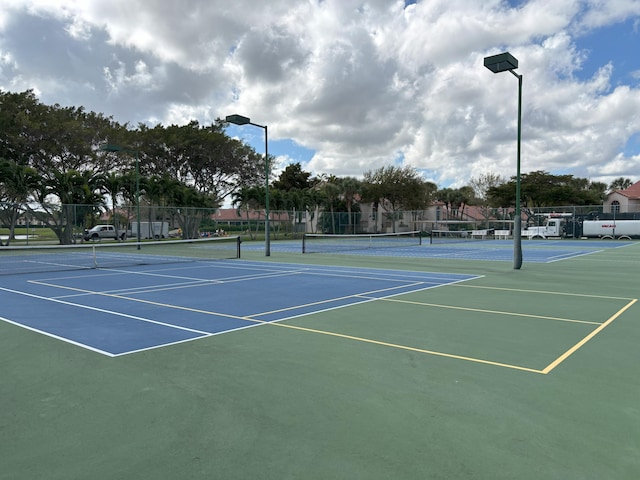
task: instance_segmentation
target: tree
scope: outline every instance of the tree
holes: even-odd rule
[[[168,202],[171,207],[166,210],[166,216],[170,216],[176,220],[182,231],[182,235],[185,239],[198,237],[198,230],[199,226],[205,218],[217,204],[217,198],[213,195],[211,195],[201,192],[192,186],[185,185],[180,182],[175,180],[169,191]]]
[[[111,172],[105,176],[103,184],[103,192],[110,197],[112,208],[112,216],[114,227],[116,231],[116,238],[120,238],[119,227],[120,225],[118,212],[118,200],[124,190],[127,177],[117,172]],[[126,231],[126,224],[125,229]]]
[[[278,179],[273,182],[273,187],[279,190],[288,191],[293,189],[304,190],[310,188],[312,185],[310,180],[311,176],[311,173],[303,171],[299,162],[287,165],[281,173]]]
[[[599,182],[592,182],[587,179],[574,177],[570,175],[553,175],[542,170],[521,175],[522,210],[530,216],[538,209],[545,207],[551,207],[573,205],[592,205],[601,204],[605,196],[606,185]],[[491,205],[498,207],[512,207],[515,203],[515,176],[510,181],[498,186],[488,188],[488,198]]]
[[[34,189],[39,185],[41,180],[35,169],[27,166],[17,164],[9,160],[0,159],[0,221],[4,224],[9,226],[9,234],[6,245],[9,245],[11,240],[15,237],[15,227],[18,219],[25,209],[25,205]],[[4,245],[0,239],[0,246]]]
[[[0,90],[0,133],[0,158],[11,161],[21,165],[29,165],[30,156],[37,149],[33,143],[34,133],[33,135],[34,124],[31,119],[46,108],[39,103],[37,97],[31,89],[21,93],[4,92]]]
[[[312,226],[312,233],[317,233],[317,225],[314,221],[316,217],[320,215],[320,211],[321,207],[325,204],[327,200],[323,191],[319,187],[320,183],[316,183],[312,188],[307,191],[306,195],[308,199],[307,201],[308,205],[307,207],[307,211],[309,215],[309,221]]]
[[[63,108],[58,105],[48,106],[39,103],[31,90],[20,94],[11,94],[0,92],[0,124],[4,128],[0,145],[0,155],[25,168],[31,167],[38,177],[38,183],[24,200],[39,199],[45,208],[37,211],[27,206],[28,211],[53,228],[62,244],[74,242],[73,227],[82,225],[85,214],[93,214],[101,205],[98,181],[104,169],[94,162],[93,150],[112,128],[112,121],[98,114],[85,112],[83,108]],[[97,203],[87,211],[69,206],[69,201],[80,203]]]
[[[113,175],[112,182],[120,172],[124,179],[122,198],[133,201],[137,190],[133,187],[138,181],[142,187],[141,193],[148,199],[157,193],[148,178],[168,176],[183,185],[192,187],[210,199],[215,197],[217,205],[239,187],[263,185],[273,166],[273,157],[265,158],[243,142],[227,137],[224,132],[225,122],[219,119],[210,125],[202,126],[195,120],[184,126],[171,125],[167,128],[161,125],[151,128],[141,124],[133,130],[95,112],[85,112],[83,108],[42,105],[31,90],[20,94],[0,92],[0,157],[21,165],[33,167],[42,178],[42,191],[54,197],[60,202],[65,193],[57,188],[64,184],[60,180],[69,172]],[[132,157],[121,152],[102,152],[99,147],[109,142],[137,153],[136,183],[131,182]],[[115,206],[120,197],[114,184],[101,192]],[[60,220],[51,218],[47,223],[54,224]],[[53,197],[42,200],[56,202]]]
[[[291,189],[288,193],[288,205],[292,210],[293,220],[298,224],[298,228],[294,226],[294,233],[301,231],[300,225],[304,217],[305,212],[308,212],[311,219],[313,215],[312,209],[313,199],[312,191],[309,187],[305,189]]]
[[[103,177],[101,173],[83,172],[70,170],[65,172],[56,171],[50,172],[50,177],[45,183],[41,183],[35,191],[35,199],[39,202],[41,209],[34,209],[27,205],[30,213],[36,218],[48,224],[58,238],[61,244],[70,244],[76,241],[73,233],[74,227],[83,228],[87,222],[87,216],[91,222],[93,217],[103,206],[101,191],[103,184]],[[50,197],[57,197],[58,201],[49,201]]]
[[[326,210],[329,210],[330,214],[330,222],[328,222],[330,227],[330,233],[337,234],[335,213],[337,209],[337,204],[339,200],[341,190],[339,185],[340,179],[334,175],[331,175],[318,184],[317,188],[321,193],[321,197],[324,201],[324,207],[325,213],[322,217],[326,218]],[[327,231],[326,221],[322,221],[323,233]]]
[[[624,190],[630,187],[633,183],[631,179],[622,177],[620,177],[616,179],[609,185],[608,190],[611,192],[618,190]]]
[[[475,200],[474,189],[470,186],[465,186],[458,189],[446,188],[436,191],[436,198],[440,201],[444,203],[448,218],[449,217],[462,220],[464,217],[464,213],[465,207]]]
[[[485,173],[476,177],[472,177],[469,182],[469,186],[473,189],[475,198],[482,201],[487,201],[488,192],[490,188],[499,186],[505,183],[506,179],[499,174],[489,173]]]
[[[359,200],[362,190],[362,182],[353,177],[344,177],[339,181],[338,185],[341,191],[341,196],[347,208],[347,233],[355,233],[355,225],[353,224],[352,211],[353,207]]]
[[[490,173],[485,173],[470,179],[469,186],[473,189],[476,203],[480,212],[487,223],[492,216],[495,216],[495,211],[491,207],[489,199],[489,192],[491,188],[497,187],[505,183],[506,179],[498,174]]]
[[[364,186],[363,190],[365,198],[369,201],[373,202],[375,211],[380,204],[388,212],[387,216],[391,219],[393,232],[396,232],[396,223],[399,218],[401,209],[405,209],[412,203],[412,199],[416,194],[416,188],[420,188],[424,181],[413,167],[408,167],[386,166],[374,171],[369,171],[364,174]]]
[[[251,231],[251,225],[250,212],[256,210],[260,207],[262,199],[264,198],[264,190],[257,187],[250,187],[244,186],[233,193],[233,198],[232,205],[236,207],[239,217],[243,211],[247,221],[248,228],[247,229],[250,235],[251,240],[255,240],[257,236],[257,232],[258,226],[256,221],[256,232]]]
[[[253,148],[237,140],[227,137],[224,133],[224,123],[219,120],[210,125],[202,126],[195,120],[183,126],[172,125],[168,127],[158,125],[152,129],[140,125],[136,133],[140,140],[141,167],[143,174],[148,176],[168,174],[173,178],[185,184],[193,185],[197,190],[214,195],[220,203],[241,186],[251,186],[264,183],[265,175],[265,165],[264,156],[257,154]]]

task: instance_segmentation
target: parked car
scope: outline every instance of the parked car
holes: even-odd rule
[[[115,239],[126,240],[127,236],[132,232],[129,232],[125,229],[119,229],[116,233],[116,228],[112,225],[97,225],[92,228],[88,230],[85,230],[83,237],[84,241],[98,241],[104,239]]]

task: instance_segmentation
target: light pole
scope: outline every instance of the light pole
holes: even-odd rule
[[[505,52],[500,54],[487,57],[484,58],[484,66],[494,73],[498,73],[508,71],[514,75],[518,80],[519,85],[518,96],[518,113],[517,136],[517,163],[516,186],[516,196],[514,226],[514,269],[520,269],[523,261],[522,254],[521,225],[521,140],[522,92],[523,76],[514,71],[518,66],[518,60],[508,52]]]
[[[135,154],[136,176],[136,187],[135,192],[137,224],[137,249],[140,249],[141,236],[140,225],[140,192],[139,169],[139,151],[132,149],[112,144],[108,144],[100,146],[100,151],[113,152],[123,152],[131,154]]]
[[[238,125],[244,125],[249,124],[264,129],[265,139],[265,256],[270,256],[270,229],[269,196],[269,174],[268,143],[268,129],[266,125],[261,125],[251,122],[250,118],[235,114],[226,116],[226,122]]]

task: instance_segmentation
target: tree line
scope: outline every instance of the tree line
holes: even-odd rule
[[[247,144],[224,134],[225,122],[219,119],[207,126],[194,121],[185,125],[155,126],[122,124],[109,117],[77,107],[41,104],[32,90],[18,93],[0,91],[0,223],[13,230],[19,217],[26,212],[50,226],[63,244],[74,242],[72,214],[77,219],[77,208],[84,209],[81,216],[87,228],[109,207],[115,213],[121,206],[141,205],[171,207],[186,237],[194,235],[197,221],[182,212],[210,211],[230,199],[241,215],[266,209],[265,174],[271,175],[275,165],[272,157],[266,159]],[[482,174],[460,188],[441,188],[425,179],[412,167],[391,165],[364,172],[362,179],[322,174],[316,176],[304,171],[298,162],[286,167],[270,185],[270,209],[290,212],[292,219],[325,214],[322,229],[336,232],[336,213],[346,217],[347,231],[356,232],[354,216],[364,202],[394,218],[400,211],[423,211],[438,200],[452,217],[461,216],[468,205],[477,205],[482,208],[511,207],[515,202],[515,178],[506,179],[496,174]],[[606,194],[607,185],[567,175],[554,175],[540,171],[521,175],[522,204],[534,208],[545,206],[601,204]],[[620,178],[617,186],[628,186],[631,180]]]
[[[174,205],[197,208],[215,208],[239,187],[259,184],[264,177],[264,158],[247,145],[224,134],[224,121],[218,120],[210,125],[200,125],[196,120],[184,126],[156,126],[152,128],[142,124],[134,128],[98,113],[86,111],[82,108],[42,104],[32,91],[17,93],[0,91],[0,222],[13,230],[18,217],[26,212],[50,226],[63,244],[74,242],[71,206],[77,217],[77,205],[85,208],[87,221],[91,222],[109,203],[115,212],[120,205],[141,202],[147,205]]]

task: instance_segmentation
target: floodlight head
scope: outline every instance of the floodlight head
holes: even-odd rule
[[[518,60],[514,57],[508,52],[505,52],[500,54],[487,57],[484,58],[484,66],[490,70],[494,73],[498,73],[506,71],[510,71],[518,68]]]
[[[226,122],[231,123],[238,125],[245,125],[250,123],[250,118],[242,116],[237,114],[233,114],[233,115],[226,116]]]

